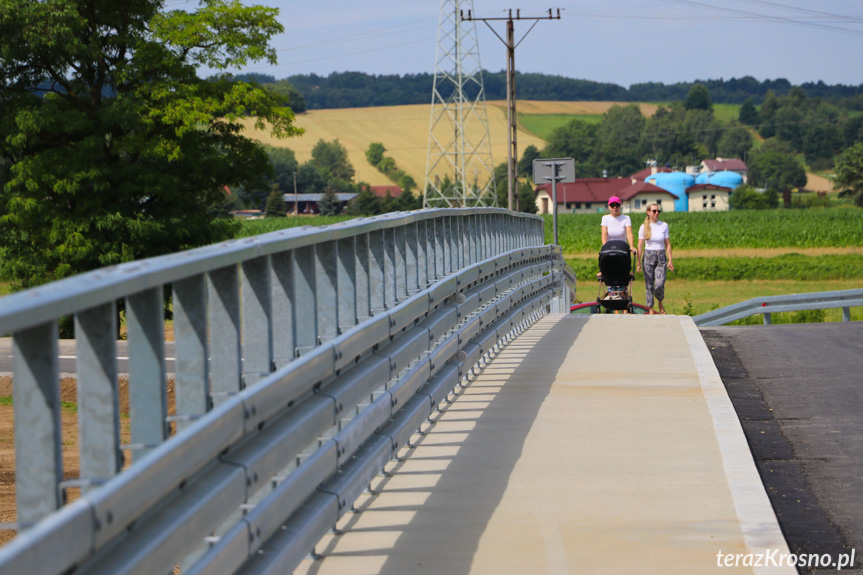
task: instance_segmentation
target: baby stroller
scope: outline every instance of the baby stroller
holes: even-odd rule
[[[599,256],[599,292],[597,300],[597,308],[600,314],[604,307],[607,312],[618,311],[633,313],[632,285],[635,276],[632,272],[632,258],[629,246],[624,240],[609,240],[601,249]]]

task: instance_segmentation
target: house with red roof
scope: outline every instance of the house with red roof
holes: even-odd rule
[[[388,193],[392,199],[398,198],[403,192],[402,188],[396,185],[378,185],[376,186],[369,186],[370,191],[377,197],[381,199],[385,198]]]
[[[617,196],[621,198],[623,212],[645,212],[648,205],[656,202],[668,211],[674,211],[674,202],[679,196],[652,184],[632,178],[619,178],[581,178],[572,183],[558,183],[557,188],[558,213],[604,213],[608,211],[607,202],[610,197]],[[534,189],[538,213],[543,214],[552,213],[552,183],[539,185]]]

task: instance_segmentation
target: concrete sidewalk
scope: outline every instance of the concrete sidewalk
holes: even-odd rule
[[[796,573],[795,568],[718,566],[727,554],[743,554],[738,562],[757,560],[760,553],[787,554],[788,550],[758,475],[737,418],[703,340],[689,316],[575,316],[547,316],[506,347],[403,452],[404,458],[373,484],[374,494],[363,495],[356,505],[360,513],[348,513],[339,524],[340,533],[326,536],[315,550],[324,558],[304,561],[296,573],[337,574],[434,574],[633,573]]]

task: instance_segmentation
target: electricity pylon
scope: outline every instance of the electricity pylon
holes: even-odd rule
[[[473,0],[441,0],[435,72],[432,95],[428,150],[423,203],[424,207],[492,206],[496,204],[496,192],[487,114],[475,23],[463,23],[460,17],[460,3],[472,9]]]

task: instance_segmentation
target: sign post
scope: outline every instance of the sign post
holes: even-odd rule
[[[558,235],[557,202],[557,182],[572,183],[575,181],[575,164],[573,158],[544,159],[539,158],[533,160],[533,164],[534,184],[543,184],[552,181],[553,230],[554,244],[559,246]]]

